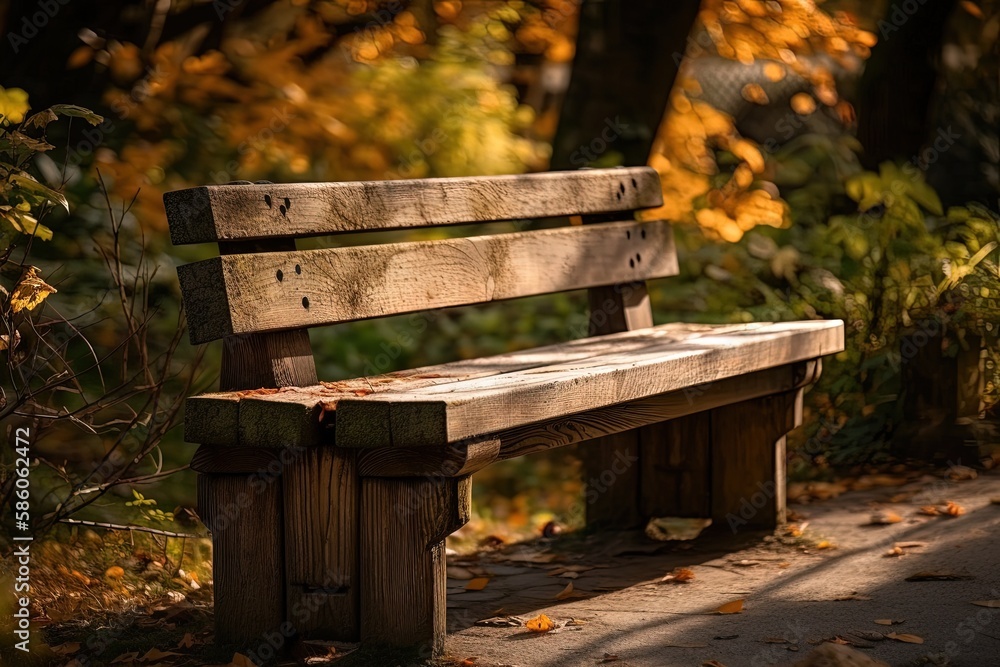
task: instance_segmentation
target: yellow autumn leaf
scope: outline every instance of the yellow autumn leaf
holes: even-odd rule
[[[114,579],[119,579],[123,577],[125,573],[123,568],[119,566],[112,566],[107,569],[105,573],[106,577]]]
[[[544,614],[540,614],[540,615],[527,621],[525,625],[529,631],[537,633],[543,633],[551,631],[555,628],[555,624],[549,617]]]
[[[715,610],[715,613],[720,614],[730,614],[741,613],[743,609],[744,603],[744,599],[739,599],[734,601],[723,604],[719,608]]]
[[[920,644],[924,643],[924,640],[920,637],[915,635],[903,633],[893,633],[895,632],[884,635],[888,638],[907,643]]]
[[[19,88],[12,88],[6,89],[0,86],[0,116],[4,121],[15,124],[22,122],[29,108],[27,92]]]
[[[30,266],[23,271],[18,283],[11,294],[10,301],[12,311],[16,313],[22,310],[32,310],[44,301],[48,295],[58,291],[41,279],[38,267]]]
[[[1000,608],[1000,600],[988,600],[984,601],[974,601],[970,604],[990,608]]]
[[[478,591],[482,590],[487,586],[490,581],[488,577],[478,577],[470,580],[466,585],[465,590],[474,591]]]

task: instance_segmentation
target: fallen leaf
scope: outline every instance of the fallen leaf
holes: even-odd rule
[[[70,642],[55,646],[50,649],[56,654],[62,656],[69,656],[79,651],[81,646],[79,642]]]
[[[703,644],[693,643],[689,644],[671,643],[661,644],[659,645],[664,647],[679,648],[706,648],[708,644]]]
[[[148,662],[156,660],[160,660],[167,657],[176,656],[181,654],[169,651],[162,651],[156,648],[151,648],[147,653],[140,658],[140,662]]]
[[[876,642],[877,641],[881,641],[885,639],[885,635],[881,633],[872,631],[855,630],[849,633],[868,641]]]
[[[903,519],[900,515],[890,510],[882,510],[872,514],[870,520],[870,525],[887,525],[901,522]]]
[[[489,618],[480,620],[475,622],[475,626],[496,627],[519,627],[525,624],[520,618],[513,616],[496,616]]]
[[[689,582],[696,578],[694,571],[688,568],[684,568],[678,567],[665,575],[659,581],[659,583],[669,583],[667,582],[680,583]]]
[[[476,657],[471,657],[465,659],[460,663],[461,667],[472,667],[475,665]]]
[[[467,568],[453,565],[447,567],[446,573],[448,578],[452,579],[465,580],[473,579],[477,576]]]
[[[711,525],[712,520],[708,518],[659,517],[650,519],[645,528],[645,534],[651,539],[658,541],[665,541],[676,540],[683,541],[695,539],[704,529]]]
[[[903,549],[897,546],[895,546],[882,555],[884,557],[898,557],[904,555]]]
[[[945,509],[945,512],[948,516],[955,517],[959,516],[965,513],[966,510],[959,504],[953,501],[947,501]]]
[[[177,648],[192,648],[195,642],[193,635],[190,633],[186,633],[179,643]]]
[[[540,614],[540,615],[526,622],[525,626],[529,631],[537,633],[543,633],[551,631],[556,627],[554,622],[549,617],[544,614]]]
[[[129,652],[120,655],[110,662],[112,664],[116,664],[126,662],[134,662],[138,658],[139,654],[138,652]]]
[[[722,614],[729,614],[742,613],[744,602],[743,598],[723,604],[715,610],[715,613]]]
[[[473,591],[479,591],[484,589],[488,584],[490,580],[488,577],[478,577],[469,581],[466,585],[464,590]]]
[[[24,270],[10,297],[10,304],[12,312],[16,313],[22,310],[32,310],[42,303],[48,295],[58,292],[55,288],[49,285],[41,278],[39,269],[34,266],[28,266]]]
[[[924,506],[919,509],[918,513],[924,515],[932,516],[936,516],[940,514],[938,508],[934,506]]]
[[[915,635],[902,633],[897,633],[893,632],[885,635],[886,638],[892,639],[906,643],[921,644],[925,641],[920,637]]]
[[[762,563],[759,561],[743,559],[732,563],[735,566],[744,567],[748,567],[760,565]]]
[[[105,573],[106,577],[114,579],[119,579],[123,577],[125,573],[123,568],[119,566],[112,566],[107,569]]]
[[[560,578],[577,579],[581,574],[577,572],[565,572],[560,575]]]
[[[948,478],[954,481],[973,480],[977,478],[978,474],[974,469],[966,466],[958,465],[954,465],[949,468],[947,474]]]
[[[973,578],[972,576],[939,571],[923,571],[914,574],[906,578],[906,581],[911,582],[936,581],[945,581],[968,580]]]
[[[875,619],[874,623],[881,625],[889,626],[902,623],[905,621],[902,619]]]
[[[830,541],[826,540],[822,540],[817,545],[816,543],[815,548],[820,550],[825,549],[831,549],[836,547]]]
[[[565,600],[574,598],[585,597],[585,594],[574,590],[573,582],[571,580],[562,591],[555,596],[555,600]]]
[[[985,601],[977,601],[971,602],[971,604],[984,607],[993,608],[1000,608],[1000,600],[989,600]]]
[[[928,542],[914,541],[907,541],[903,542],[898,542],[894,543],[894,547],[905,549],[909,548],[924,547],[928,546]]]

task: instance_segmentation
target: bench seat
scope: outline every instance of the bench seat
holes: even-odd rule
[[[732,401],[734,392],[746,398],[789,390],[812,379],[782,368],[843,350],[843,324],[839,321],[803,321],[799,322],[716,325],[674,323],[488,357],[306,387],[214,393],[188,398],[185,440],[220,447],[233,446],[270,448],[337,444],[344,447],[420,447],[463,442],[494,434],[509,434],[523,427],[679,391],[686,398],[673,413],[657,413],[657,421],[669,418],[688,406],[688,412],[712,408],[712,393]],[[747,375],[775,369],[779,370],[752,378]]]

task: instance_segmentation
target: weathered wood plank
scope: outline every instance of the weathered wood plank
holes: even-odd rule
[[[359,474],[366,477],[461,477],[468,476],[497,460],[501,450],[501,441],[497,439],[488,439],[481,441],[466,443],[455,443],[438,448],[416,447],[412,448],[402,447],[368,449],[359,451]]]
[[[189,442],[234,446],[274,447],[274,442],[260,438],[265,429],[250,422],[258,415],[269,415],[266,419],[278,421],[305,416],[319,420],[319,424],[310,421],[310,428],[320,430],[319,434],[307,433],[300,442],[285,439],[287,445],[305,445],[316,441],[325,442],[332,432],[336,405],[342,399],[424,387],[483,377],[592,357],[611,351],[622,353],[647,347],[647,340],[631,340],[628,333],[573,341],[493,356],[453,362],[365,378],[358,378],[301,387],[204,394],[186,399],[185,439]],[[672,323],[656,327],[659,334],[679,341],[711,333],[745,330],[760,325],[715,325]],[[301,433],[302,424],[287,424],[289,433]],[[373,422],[372,429],[386,428],[387,421],[382,425]],[[248,408],[251,402],[260,405]]]
[[[814,380],[817,361],[807,361],[752,373],[678,391],[501,431],[481,442],[459,443],[438,447],[387,447],[360,450],[359,469],[361,476],[401,477],[460,476],[471,474],[495,461],[513,458],[634,430],[641,435],[639,444],[661,448],[643,466],[640,483],[644,516],[708,516],[709,476],[709,434],[707,425],[685,424],[685,417],[707,421],[708,410],[754,398],[787,392]],[[588,443],[588,449],[617,450],[599,442]],[[597,471],[596,476],[619,460],[614,453],[605,467]],[[681,514],[668,512],[654,507],[676,507]],[[660,497],[650,491],[670,487]],[[680,486],[671,487],[671,479]],[[651,426],[649,434],[642,427]]]
[[[418,389],[342,399],[337,404],[336,444],[354,447],[392,446],[395,442],[418,446],[455,442],[577,412],[587,411],[800,361],[816,358],[843,350],[843,325],[841,321],[775,323],[717,335],[707,335],[678,343],[655,328],[629,333],[636,339],[649,341],[645,348],[618,354],[610,353],[587,359]],[[389,408],[390,439],[378,440],[383,433],[372,433],[371,423],[384,419],[386,404]]]
[[[785,435],[801,423],[802,389],[754,399],[716,409],[711,412],[712,518],[716,524],[728,526],[734,533],[743,528],[771,528],[785,520]]]
[[[422,310],[465,305],[590,287],[608,283],[625,283],[677,274],[677,262],[670,225],[665,221],[627,221],[584,227],[574,226],[534,231],[420,242],[344,247],[292,252],[228,255],[178,267],[192,342],[199,343],[230,335],[323,325]]]
[[[163,197],[174,245],[226,240],[283,237],[300,237],[375,230],[550,217],[651,208],[663,205],[659,176],[649,167],[601,169],[508,176],[301,184],[224,185],[199,187],[167,193]]]
[[[300,449],[298,460],[286,468],[284,483],[286,566],[288,617],[301,637],[356,642],[359,637],[360,591],[358,552],[359,538],[360,487],[357,476],[356,452],[330,447]]]
[[[471,483],[469,479],[398,479],[364,478],[362,484],[361,560],[362,564],[361,637],[363,643],[427,648],[432,657],[442,653],[446,627],[446,580],[445,537],[468,521],[471,511]]]
[[[246,645],[265,634],[278,631],[285,620],[284,561],[281,510],[282,481],[280,476],[266,480],[248,475],[198,475],[198,506],[201,517],[212,533],[215,619],[215,638],[218,643]]]

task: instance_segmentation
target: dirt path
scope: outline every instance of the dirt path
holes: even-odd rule
[[[714,659],[726,667],[795,663],[822,641],[839,635],[871,657],[894,666],[926,664],[982,667],[1000,664],[1000,609],[972,605],[973,601],[1000,600],[1000,506],[989,501],[1000,496],[1000,474],[990,473],[958,483],[928,476],[905,486],[850,492],[830,501],[792,507],[808,524],[802,536],[733,535],[727,527],[691,542],[658,544],[632,534],[561,540],[551,552],[537,545],[507,554],[481,554],[477,560],[455,561],[449,581],[449,655],[460,660],[474,657],[476,667],[515,665],[521,667],[595,665],[698,665]],[[543,613],[560,623],[576,619],[557,631],[539,635],[520,627],[491,627],[473,624],[488,617],[512,615],[527,619]],[[958,517],[921,515],[920,507],[956,501],[966,512]],[[675,567],[689,568],[696,576],[688,583],[657,583],[660,578]],[[875,511],[892,511],[903,520],[887,525],[866,525]],[[485,571],[493,576],[481,591],[466,590],[469,576]],[[548,576],[559,565],[606,566],[562,576]],[[745,601],[742,613],[719,615],[713,611],[735,600]],[[951,576],[948,580],[906,581],[911,575],[929,572]],[[923,644],[880,638],[891,632],[919,637]],[[901,548],[903,556],[884,556],[896,543],[927,543]],[[568,600],[555,600],[571,580],[574,589]],[[903,621],[893,626],[876,624],[877,618]],[[905,502],[888,503],[890,497],[910,496]]]

